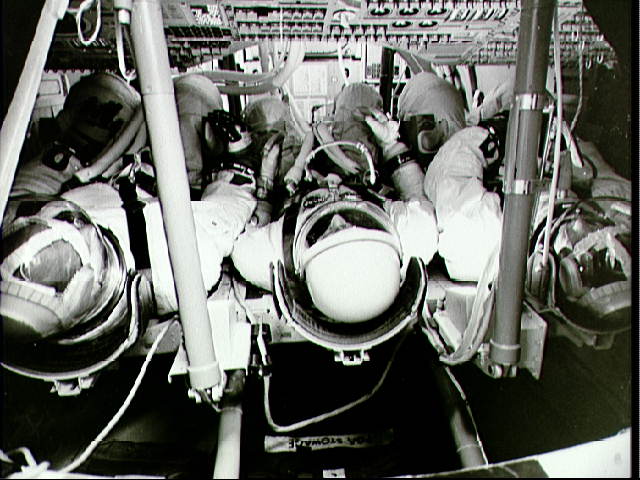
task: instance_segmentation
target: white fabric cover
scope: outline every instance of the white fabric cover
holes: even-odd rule
[[[486,192],[482,184],[483,172],[486,162],[479,146],[487,136],[487,131],[479,127],[468,127],[458,132],[443,145],[428,168],[425,177],[424,185],[426,194],[435,206],[439,232],[438,249],[440,255],[444,260],[451,279],[466,281],[478,281],[491,253],[500,242],[502,223],[502,214],[498,194]]]
[[[252,215],[256,203],[251,193],[239,186],[232,185],[224,181],[215,181],[206,188],[201,201],[191,202],[194,217],[197,242],[204,285],[208,292],[219,280],[222,259],[231,253],[234,242]],[[159,202],[155,201],[145,206],[144,210],[149,248],[153,286],[159,314],[177,311],[178,306],[166,241]]]
[[[271,290],[271,283],[270,264],[277,265],[277,261],[285,261],[282,246],[282,233],[284,217],[280,217],[279,219],[260,228],[248,228],[238,237],[231,254],[231,258],[236,268],[245,280],[265,290]]]
[[[278,260],[283,261],[282,238],[283,216],[276,221],[257,229],[248,229],[241,234],[235,244],[231,257],[236,268],[247,281],[266,290],[271,290],[270,271],[270,263],[276,265]],[[420,257],[427,265],[437,250],[437,229],[434,215],[432,211],[423,207],[419,201],[413,200],[408,202],[399,201],[387,202],[384,207],[398,231],[403,253],[403,278],[410,256]]]
[[[432,259],[438,249],[438,232],[435,215],[432,207],[427,208],[420,200],[412,200],[407,202],[399,201],[387,202],[385,208],[397,230],[399,235],[403,253],[402,264],[402,277],[404,278],[410,257],[418,257],[427,265]]]
[[[51,168],[43,164],[42,160],[44,152],[20,166],[16,171],[10,194],[13,197],[28,194],[34,194],[55,195],[59,193],[61,188],[64,183],[72,178],[75,172],[82,168],[80,161],[75,157],[71,157],[69,163],[65,169],[60,171]]]
[[[256,203],[251,193],[239,186],[229,184],[223,179],[213,182],[206,188],[201,201],[191,203],[195,221],[196,234],[205,289],[209,290],[219,280],[221,260],[230,254],[234,241],[250,218]],[[175,312],[178,307],[159,201],[153,198],[143,209],[145,220],[153,285],[159,314]],[[86,210],[95,222],[112,231],[117,237],[124,251],[128,266],[132,268],[134,264],[131,252],[126,216],[116,190],[105,184],[93,184],[66,193],[64,197],[77,203]]]
[[[109,229],[117,238],[124,255],[126,266],[131,269],[135,269],[135,261],[130,249],[130,242],[128,230],[126,214],[122,207],[122,203],[117,190],[108,184],[99,182],[76,188],[64,193],[62,197],[77,204],[83,208],[95,223]]]

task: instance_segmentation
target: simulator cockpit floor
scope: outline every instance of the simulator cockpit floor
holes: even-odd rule
[[[34,0],[0,3],[4,65],[0,141],[0,375],[2,391],[1,478],[307,478],[556,477],[637,476],[635,412],[637,339],[636,157],[632,143],[630,24],[634,2],[585,0]]]
[[[273,369],[270,398],[272,420],[282,426],[332,410],[372,391],[391,361],[389,373],[378,391],[367,401],[334,418],[291,433],[275,433],[264,416],[263,385],[255,376],[249,377],[244,394],[241,477],[321,478],[333,471],[344,471],[350,477],[358,477],[434,474],[460,469],[460,462],[447,420],[445,401],[435,376],[440,375],[449,383],[454,395],[459,395],[418,332],[410,333],[373,350],[369,364],[356,368],[334,363],[326,350],[303,344],[275,345],[270,351]],[[614,435],[631,423],[631,373],[629,369],[632,333],[617,336],[613,348],[595,353],[590,349],[578,347],[565,337],[550,338],[546,347],[546,362],[539,381],[526,374],[498,383],[469,364],[450,369],[466,394],[485,452],[492,463],[516,459]],[[182,382],[167,383],[166,378],[172,359],[169,354],[155,357],[135,399],[117,427],[102,441],[82,470],[91,475],[150,475],[179,478],[210,476],[216,448],[217,415],[204,404],[196,404],[184,395]],[[104,371],[98,384],[78,399],[52,396],[47,385],[3,371],[3,445],[21,445],[27,441],[35,458],[49,459],[53,469],[67,464],[90,442],[113,415],[126,396],[142,362],[138,357],[121,360],[118,370]],[[532,460],[484,470],[479,476],[512,477],[533,477],[546,476],[538,464]]]

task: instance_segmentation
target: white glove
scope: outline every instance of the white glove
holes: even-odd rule
[[[382,153],[383,159],[388,159],[405,152],[409,149],[403,143],[399,141],[399,123],[390,119],[380,110],[370,108],[367,113],[362,112],[364,120],[371,130],[378,144],[382,149]]]
[[[370,114],[365,115],[364,120],[370,128],[378,144],[384,149],[396,143],[399,137],[399,123],[388,118],[387,118],[385,114],[379,110],[374,109],[370,109]]]

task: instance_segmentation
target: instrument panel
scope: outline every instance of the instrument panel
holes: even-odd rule
[[[172,66],[181,70],[228,55],[246,46],[266,41],[286,41],[354,43],[373,43],[405,49],[437,64],[501,65],[515,63],[521,5],[521,0],[416,0],[394,1],[370,0],[290,0],[264,1],[242,0],[161,0],[164,26]],[[116,14],[113,0],[98,0],[101,9],[92,8],[84,12],[79,25],[86,38],[100,25],[96,40],[87,46],[79,41],[75,18],[68,14],[58,25],[47,64],[47,69],[117,68],[116,31]],[[580,54],[587,64],[597,63],[612,67],[616,62],[615,53],[580,0],[558,0],[562,62],[574,62]],[[70,7],[77,7],[81,0],[71,0]],[[130,62],[130,50],[125,43],[125,54]]]

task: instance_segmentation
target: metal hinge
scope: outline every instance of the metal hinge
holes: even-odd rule
[[[335,352],[334,359],[336,362],[340,362],[347,366],[354,366],[361,365],[363,362],[371,360],[370,359],[368,352],[363,350],[358,350],[354,351],[343,351]]]

